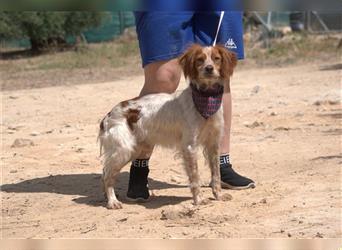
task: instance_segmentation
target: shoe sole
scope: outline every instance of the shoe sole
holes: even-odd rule
[[[127,196],[126,195],[126,200],[133,203],[144,203],[150,201],[151,197],[150,197],[146,199],[139,197],[141,198],[131,198]]]
[[[254,182],[251,183],[246,186],[233,186],[224,182],[221,181],[221,187],[225,189],[240,190],[248,189],[251,188],[255,188],[256,186]]]

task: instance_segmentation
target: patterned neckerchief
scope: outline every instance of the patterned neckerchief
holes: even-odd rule
[[[205,91],[199,90],[198,89],[193,83],[189,83],[192,91],[192,98],[195,106],[197,110],[201,115],[203,118],[207,119],[211,116],[216,113],[221,106],[222,100],[222,96],[224,91],[224,87],[220,85],[213,89],[209,89]]]

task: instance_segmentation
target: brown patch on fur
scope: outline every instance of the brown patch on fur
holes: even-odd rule
[[[191,77],[189,78],[194,79],[196,79],[198,75],[197,68],[195,67],[194,66],[196,62],[196,59],[200,56],[202,52],[202,48],[201,46],[197,44],[193,44],[190,48],[188,48],[184,54],[179,58],[179,63],[181,66],[183,70],[185,78]]]
[[[100,125],[100,131],[104,131],[104,120],[108,117],[110,116],[111,112],[111,111],[107,113],[105,117],[101,120]]]
[[[213,54],[218,53],[221,55],[221,59],[220,72],[221,77],[228,80],[233,73],[233,71],[237,64],[237,59],[236,54],[226,49],[224,46],[220,45],[216,45],[213,49],[212,52]]]
[[[130,103],[132,101],[138,100],[140,97],[139,96],[128,100],[127,100],[120,102],[120,104],[121,108],[123,108],[127,107]]]
[[[120,103],[121,108],[124,108],[128,106],[129,105],[129,101],[126,100],[121,102]]]
[[[103,131],[104,129],[104,119],[106,118],[103,118],[100,123],[100,131]]]
[[[140,108],[136,108],[138,109],[128,109],[124,114],[125,117],[127,121],[127,123],[131,130],[135,129],[134,128],[134,124],[139,120],[140,116],[140,110],[141,112]]]

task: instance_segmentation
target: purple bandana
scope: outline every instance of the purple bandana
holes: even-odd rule
[[[203,118],[207,119],[211,116],[216,113],[221,106],[222,100],[223,90],[224,90],[223,86],[219,85],[216,88],[212,89],[204,90],[206,91],[198,90],[197,87],[193,84],[191,82],[190,86],[192,90],[192,98],[195,106],[197,110],[201,115]]]

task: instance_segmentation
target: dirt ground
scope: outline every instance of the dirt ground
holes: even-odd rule
[[[124,202],[122,210],[106,210],[104,197],[100,191],[100,172],[99,148],[96,142],[99,120],[119,101],[136,96],[143,82],[143,75],[127,77],[113,82],[5,91],[1,92],[2,100],[2,119],[1,123],[2,149],[1,159],[2,165],[2,224],[1,233],[3,238],[222,238],[230,237],[243,238],[329,238],[342,237],[341,230],[341,120],[342,116],[341,97],[341,67],[335,60],[322,63],[237,70],[232,82],[233,104],[233,119],[231,156],[235,170],[254,179],[257,185],[255,189],[239,191],[222,190],[232,195],[232,201],[213,201],[206,205],[193,207],[187,180],[179,159],[175,159],[172,151],[158,148],[151,159],[150,186],[153,196],[150,202],[141,204],[128,203],[125,199],[128,177],[128,165],[120,175],[117,190],[120,200]],[[203,197],[212,197],[211,190],[206,186],[209,182],[209,171],[201,156],[200,167]],[[183,80],[180,90],[186,86]]]

